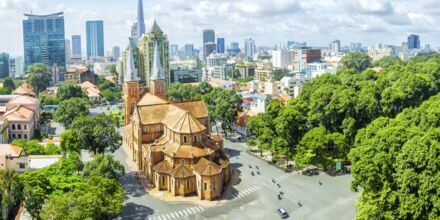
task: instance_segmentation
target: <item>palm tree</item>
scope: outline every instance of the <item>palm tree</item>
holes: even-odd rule
[[[11,215],[11,211],[13,212],[17,210],[19,204],[23,197],[22,192],[23,186],[19,180],[18,175],[14,170],[0,170],[0,182],[1,204],[2,219],[10,219],[9,217],[14,215]]]

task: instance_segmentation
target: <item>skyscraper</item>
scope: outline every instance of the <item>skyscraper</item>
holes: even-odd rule
[[[334,40],[333,42],[332,40],[331,47],[331,51],[334,53],[339,53],[339,52],[341,49],[341,44],[340,40]]]
[[[143,7],[143,0],[138,0],[137,16],[136,29],[137,38],[140,39],[145,32],[144,14]]]
[[[112,58],[115,62],[120,56],[120,47],[116,46],[114,46],[112,50]]]
[[[225,53],[225,38],[217,38],[217,52],[220,53]]]
[[[57,66],[63,70],[64,70],[66,65],[65,42],[64,19],[63,12],[46,15],[41,15],[23,14],[28,18],[23,21],[24,59],[25,67],[25,71],[27,71],[29,66],[35,63],[43,63],[47,65],[50,70],[53,66]]]
[[[251,57],[255,54],[256,50],[256,45],[254,40],[250,38],[249,39],[245,39],[245,54],[247,57]]]
[[[7,53],[0,53],[0,78],[4,78],[9,76],[9,54]]]
[[[228,55],[233,56],[234,56],[238,55],[241,51],[239,47],[239,43],[237,42],[231,42],[230,47],[227,51],[228,53]]]
[[[70,63],[71,56],[72,54],[71,43],[69,39],[66,39],[65,42],[65,49],[66,59],[66,63]]]
[[[81,49],[82,45],[81,47],[81,36],[79,35],[73,35],[72,38],[72,57],[81,57],[82,54]]]
[[[93,57],[104,57],[104,30],[103,26],[104,26],[102,19],[98,21],[87,21],[86,24],[87,49],[87,56],[88,58]]]
[[[177,44],[173,44],[171,45],[170,46],[170,54],[172,58],[173,58],[177,57],[178,51],[178,46]]]
[[[148,33],[145,33],[139,41],[139,52],[143,59],[143,66],[139,68],[141,72],[139,75],[142,80],[149,86],[149,79],[150,79],[153,62],[153,56],[155,48],[157,42],[158,55],[159,53],[161,66],[164,72],[165,78],[166,83],[168,84],[170,79],[169,54],[170,53],[169,46],[169,42],[167,36],[158,25],[155,20],[152,27]]]
[[[185,58],[193,57],[195,56],[194,51],[194,45],[192,44],[185,44],[184,49],[184,54]]]
[[[409,35],[408,38],[408,49],[420,49],[420,39],[418,35]]]
[[[203,57],[206,62],[206,57],[211,53],[217,49],[214,46],[214,50],[211,51],[211,50],[208,51],[206,45],[208,44],[213,45],[211,44],[215,44],[215,32],[214,30],[206,29],[208,30],[203,30]],[[208,49],[211,49],[212,46],[208,46],[211,47]]]

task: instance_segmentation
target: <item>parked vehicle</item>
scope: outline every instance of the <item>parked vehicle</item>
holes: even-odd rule
[[[284,219],[289,217],[289,215],[283,208],[279,208],[278,211],[279,215],[280,213],[281,218],[283,218]]]

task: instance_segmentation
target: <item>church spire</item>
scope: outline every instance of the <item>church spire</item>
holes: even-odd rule
[[[143,0],[138,0],[137,20],[137,37],[140,39],[145,32],[144,14],[143,5]]]
[[[160,55],[158,51],[158,43],[156,40],[155,44],[153,61],[153,65],[151,71],[151,80],[163,80],[165,79],[162,68],[160,59]]]
[[[134,63],[132,48],[131,43],[132,45],[131,39],[129,40],[129,44],[128,55],[126,65],[126,69],[124,77],[124,81],[128,82],[133,81],[138,81],[138,75],[137,70]]]

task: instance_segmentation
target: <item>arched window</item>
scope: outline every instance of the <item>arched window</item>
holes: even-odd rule
[[[187,187],[189,190],[190,186],[190,182],[191,181],[187,180]]]
[[[183,143],[187,143],[187,136],[185,134],[183,137]]]
[[[198,143],[198,136],[196,135],[194,135],[194,143]]]
[[[207,185],[208,184],[204,183],[204,190],[207,190]]]

